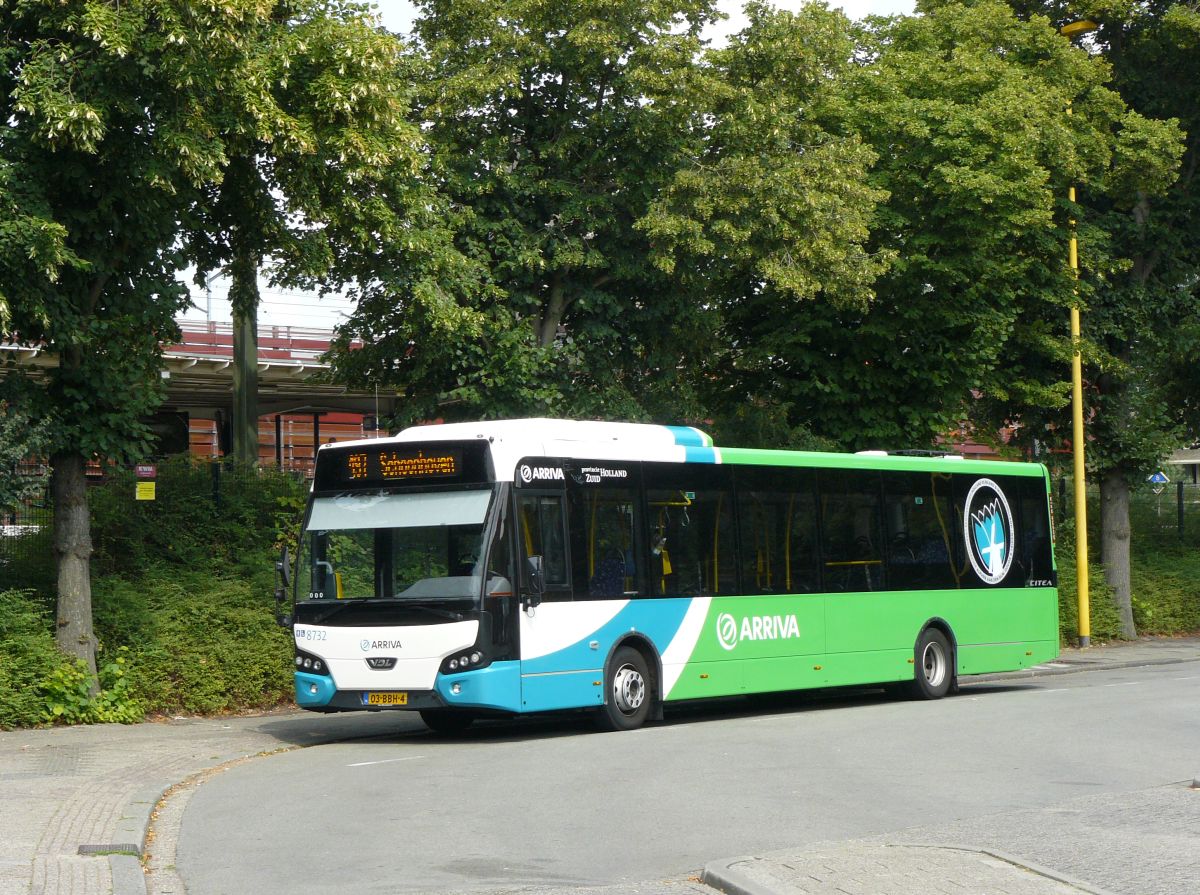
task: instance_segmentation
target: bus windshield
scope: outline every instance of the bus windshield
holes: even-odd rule
[[[415,601],[476,599],[482,593],[485,521],[494,490],[480,489],[415,493],[357,493],[315,498],[301,547],[298,569],[308,569],[307,583],[302,576],[299,586],[301,600],[353,600],[370,599]]]

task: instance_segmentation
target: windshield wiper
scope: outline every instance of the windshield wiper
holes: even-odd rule
[[[464,616],[459,612],[436,607],[423,602],[412,602],[404,600],[396,600],[405,606],[417,609],[442,617],[458,621],[463,620]]]
[[[444,618],[460,622],[464,617],[460,612],[441,608],[422,602],[393,597],[394,598],[373,598],[365,599],[361,598],[338,602],[316,618],[315,623],[322,623],[347,608],[366,605],[410,608]]]
[[[328,610],[317,617],[315,621],[317,623],[321,623],[330,618],[334,615],[353,604],[340,602],[333,605]]]

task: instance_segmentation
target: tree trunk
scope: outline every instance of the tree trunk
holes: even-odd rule
[[[1123,638],[1134,639],[1137,635],[1132,613],[1130,563],[1131,528],[1129,516],[1130,498],[1130,487],[1127,479],[1119,470],[1112,470],[1105,474],[1100,480],[1101,504],[1101,551],[1106,580],[1113,590],[1113,596],[1120,620]]]
[[[561,273],[555,273],[549,291],[549,301],[542,319],[536,331],[539,347],[547,348],[553,345],[558,333],[558,329],[564,317],[568,303]]]
[[[92,550],[85,464],[85,458],[77,454],[62,453],[52,456],[51,492],[54,510],[53,520],[54,550],[58,574],[56,643],[64,653],[85,660],[91,675],[93,693],[97,689],[95,648],[90,581],[90,558]]]
[[[233,312],[233,342],[234,364],[233,387],[233,409],[231,427],[233,456],[241,462],[253,464],[258,462],[258,437],[257,312],[259,297],[257,285],[257,264],[255,259],[242,256],[235,259],[231,265],[231,281],[230,296]]]

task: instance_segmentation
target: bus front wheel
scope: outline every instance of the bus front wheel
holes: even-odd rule
[[[653,696],[652,679],[644,656],[638,651],[630,647],[621,647],[614,654],[608,664],[605,675],[605,703],[598,709],[596,720],[601,730],[611,731],[636,729],[642,725],[648,716]]]
[[[915,668],[914,679],[909,685],[909,696],[918,699],[937,699],[947,695],[954,681],[953,652],[945,635],[937,628],[927,628],[921,635],[915,647]]]

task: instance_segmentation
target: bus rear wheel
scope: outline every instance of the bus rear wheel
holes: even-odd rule
[[[476,717],[472,713],[460,710],[448,709],[432,709],[419,711],[422,721],[434,732],[442,734],[456,734],[461,733],[471,726]]]
[[[927,628],[921,635],[915,647],[915,668],[914,679],[909,684],[908,692],[912,698],[928,700],[941,698],[949,692],[954,681],[954,671],[953,652],[945,635],[937,628]]]
[[[607,666],[605,676],[605,703],[597,711],[596,719],[598,728],[606,731],[631,730],[640,727],[646,720],[654,697],[652,679],[644,656],[638,651],[630,647],[621,647],[614,653]]]

